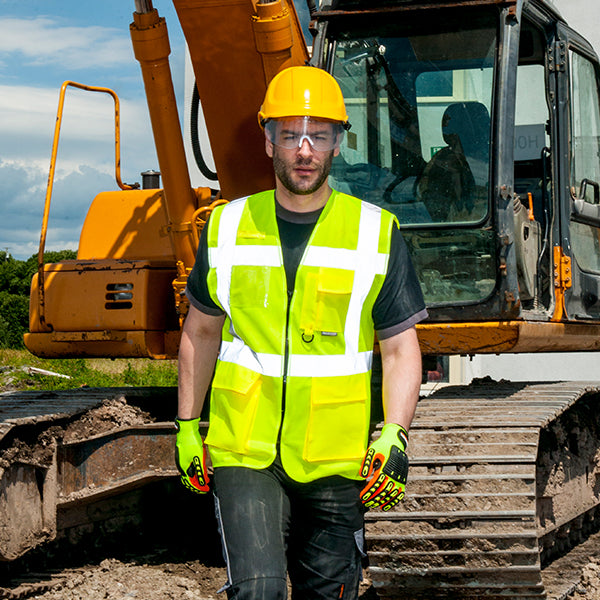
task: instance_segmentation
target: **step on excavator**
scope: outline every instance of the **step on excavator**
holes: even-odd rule
[[[188,309],[184,291],[202,227],[214,205],[273,186],[272,174],[255,116],[268,82],[281,68],[308,63],[331,72],[343,90],[352,126],[331,169],[331,186],[391,210],[398,217],[428,304],[429,318],[417,326],[423,356],[599,351],[600,345],[600,64],[591,44],[570,28],[548,0],[323,0],[319,6],[308,0],[310,24],[303,28],[291,0],[172,0],[186,39],[205,125],[218,181],[207,187],[192,188],[168,62],[169,46],[166,24],[150,0],[136,0],[131,33],[136,60],[140,61],[163,185],[132,189],[120,181],[117,126],[116,191],[103,191],[93,200],[81,232],[76,259],[45,265],[43,258],[58,137],[56,133],[40,245],[39,268],[31,287],[30,330],[24,341],[32,353],[46,357],[176,357],[181,326]],[[523,600],[552,597],[543,574],[593,530],[600,505],[600,382],[536,382],[534,372],[530,383],[476,381],[466,386],[447,386],[421,399],[411,431],[409,484],[405,501],[388,512],[367,513],[369,575],[380,598],[511,598]],[[56,442],[45,460],[4,461],[0,484],[0,559],[12,560],[71,527],[91,504],[175,475],[172,463],[174,400],[155,390],[111,390],[124,396],[153,420],[83,439]],[[55,394],[36,393],[5,395],[0,406],[3,450],[26,434],[34,444],[52,425],[70,423],[110,393],[97,390]],[[380,395],[376,368],[373,380],[375,403]],[[123,460],[124,455],[152,457],[148,461]]]

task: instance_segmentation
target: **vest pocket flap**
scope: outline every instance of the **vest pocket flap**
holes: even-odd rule
[[[317,277],[315,328],[316,331],[342,333],[344,328],[353,287],[354,273],[347,270],[321,267]]]
[[[364,402],[368,397],[368,374],[362,373],[340,377],[316,377],[312,379],[311,394],[311,405],[346,403],[355,402]]]
[[[211,387],[235,392],[241,395],[248,395],[257,382],[261,379],[261,374],[242,366],[227,362],[220,362],[217,367]]]
[[[249,455],[256,422],[261,393],[262,375],[237,364],[219,361],[212,386],[209,431],[205,441],[207,445],[212,446],[238,454]]]
[[[354,276],[354,272],[349,270],[326,267],[321,267],[319,270],[317,288],[318,293],[329,294],[349,294],[352,292]]]

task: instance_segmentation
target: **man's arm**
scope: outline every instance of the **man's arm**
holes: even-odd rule
[[[381,507],[384,512],[394,507],[404,496],[408,470],[408,459],[405,451],[408,443],[407,432],[412,421],[418,400],[421,377],[421,356],[415,326],[380,341],[383,373],[383,398],[385,421],[380,437],[370,445],[361,465],[360,475],[368,480],[360,493],[360,498],[367,509]]]
[[[203,313],[191,305],[183,327],[179,353],[179,362],[178,366],[179,374],[178,419],[194,419],[200,416],[204,401],[211,379],[220,348],[222,328],[226,315],[214,316]]]
[[[385,423],[396,423],[408,431],[413,418],[418,400],[422,374],[421,369],[421,354],[415,326],[391,337],[379,341],[382,359],[383,381],[383,399]]]

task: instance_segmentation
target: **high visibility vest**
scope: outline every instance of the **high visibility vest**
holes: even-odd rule
[[[305,482],[334,474],[358,480],[360,464],[367,448],[370,419],[370,377],[374,339],[372,308],[384,281],[389,258],[391,234],[395,218],[391,213],[334,190],[315,225],[297,271],[294,292],[288,297],[273,191],[267,191],[215,208],[207,226],[209,268],[207,284],[212,298],[226,313],[220,351],[212,384],[209,431],[206,439],[213,465],[264,468],[272,463],[279,447],[283,467],[292,479]]]

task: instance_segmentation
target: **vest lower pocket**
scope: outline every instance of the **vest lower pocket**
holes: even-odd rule
[[[317,462],[337,460],[358,460],[363,458],[366,450],[369,422],[369,412],[368,393],[369,375],[364,373],[349,376],[313,378],[311,389],[310,410],[304,446],[303,459],[309,462]]]
[[[259,373],[233,363],[225,362],[219,362],[213,379],[211,396],[210,423],[206,443],[233,452],[244,455],[249,453],[249,446],[250,438],[256,419],[257,411],[262,385],[262,377]]]

